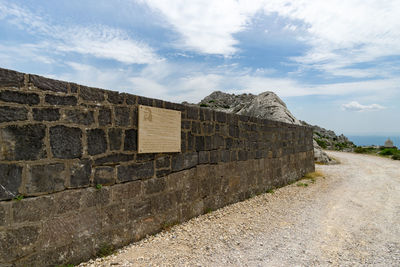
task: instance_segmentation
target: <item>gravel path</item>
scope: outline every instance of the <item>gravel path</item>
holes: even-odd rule
[[[341,161],[341,165],[317,166],[317,170],[323,173],[324,177],[317,178],[314,183],[310,180],[299,181],[309,186],[297,186],[299,182],[277,190],[273,193],[267,193],[248,200],[193,219],[188,222],[124,248],[117,253],[108,257],[81,264],[80,266],[300,266],[330,265],[339,266],[400,266],[400,162],[373,156],[336,152],[328,153]]]

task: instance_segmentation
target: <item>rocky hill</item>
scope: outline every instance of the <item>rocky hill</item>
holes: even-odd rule
[[[269,90],[258,95],[248,94],[234,95],[236,94],[229,94],[219,91],[215,91],[197,104],[202,107],[207,107],[215,110],[267,119],[289,123],[300,125],[306,125],[313,128],[314,132],[314,147],[315,161],[327,164],[335,163],[335,160],[330,158],[321,148],[335,150],[351,150],[355,147],[353,143],[348,140],[344,135],[337,136],[333,131],[327,130],[318,126],[313,126],[306,123],[295,118],[287,108],[286,104],[274,93]]]

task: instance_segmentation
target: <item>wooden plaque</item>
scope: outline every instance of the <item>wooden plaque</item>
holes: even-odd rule
[[[181,112],[173,110],[152,107],[139,105],[138,118],[138,153],[151,153],[174,152],[181,152]]]

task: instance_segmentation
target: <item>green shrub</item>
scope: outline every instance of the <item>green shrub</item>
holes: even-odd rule
[[[366,153],[369,151],[367,149],[360,146],[359,146],[355,148],[354,151],[356,153]]]
[[[208,107],[210,106],[204,103],[202,103],[201,102],[200,107]]]
[[[316,139],[316,141],[321,148],[326,149],[327,147],[327,145],[325,141],[321,139]]]
[[[392,159],[395,160],[400,160],[400,153],[398,154],[396,154],[392,156]]]
[[[209,103],[214,103],[216,101],[214,100],[209,100]]]
[[[397,149],[393,148],[387,148],[382,150],[378,153],[381,155],[385,155],[385,156],[389,155],[393,155],[397,154]]]

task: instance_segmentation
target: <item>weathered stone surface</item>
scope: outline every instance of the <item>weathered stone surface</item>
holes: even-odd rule
[[[88,154],[91,155],[95,155],[103,153],[107,150],[107,141],[105,133],[102,129],[93,129],[87,131],[87,146]]]
[[[128,126],[129,124],[130,112],[129,108],[123,107],[116,107],[115,110],[115,125],[118,126]]]
[[[82,193],[81,206],[85,208],[90,208],[96,206],[102,207],[105,206],[110,203],[111,199],[111,191],[110,187],[106,186],[100,189],[90,188],[85,189]]]
[[[124,102],[124,96],[126,95],[118,92],[114,92],[108,91],[107,94],[107,98],[108,102],[112,103],[113,104],[123,104]]]
[[[205,164],[209,163],[209,159],[210,161],[209,157],[210,153],[209,151],[200,151],[199,154],[199,164]]]
[[[83,187],[89,186],[90,182],[90,178],[92,169],[91,164],[92,166],[91,161],[87,159],[83,159],[72,164],[70,170],[70,187],[74,188]]]
[[[111,110],[107,108],[102,108],[99,110],[98,121],[100,126],[104,126],[109,125],[112,123],[111,114]]]
[[[0,202],[0,227],[5,226],[8,222],[9,224],[10,218],[10,207],[11,205],[7,202]]]
[[[25,74],[14,71],[1,68],[0,69],[0,85],[6,87],[20,87],[24,85],[24,75]]]
[[[163,156],[156,159],[156,168],[166,168],[170,167],[171,163],[171,157],[169,156]]]
[[[118,128],[111,128],[108,130],[108,134],[109,146],[110,150],[119,150],[121,149],[122,137],[122,130]]]
[[[137,151],[137,130],[132,129],[130,130],[126,130],[125,132],[124,149],[126,151]]]
[[[156,177],[158,178],[163,177],[170,174],[171,172],[172,174],[172,170],[170,169],[159,169],[161,170],[156,170]]]
[[[54,209],[54,214],[56,215],[60,215],[66,213],[73,213],[80,209],[81,205],[80,203],[82,195],[82,191],[80,190],[67,190],[54,194],[54,204],[55,206],[51,208]]]
[[[172,170],[175,171],[180,171],[182,170],[191,168],[197,165],[198,163],[198,153],[196,152],[190,152],[192,153],[178,154],[173,156],[172,159]]]
[[[96,167],[94,171],[95,171],[94,176],[94,183],[95,185],[99,184],[104,185],[110,185],[115,183],[114,171],[114,167],[110,167],[107,166],[103,167]]]
[[[60,119],[60,113],[59,109],[49,108],[44,108],[40,109],[37,108],[33,109],[33,116],[34,120],[39,121],[56,121]]]
[[[144,192],[147,196],[147,194],[152,194],[161,192],[165,190],[166,188],[166,184],[165,179],[156,178],[152,178],[154,179],[151,179],[144,181]]]
[[[0,230],[0,262],[3,263],[10,262],[22,257],[28,255],[33,252],[39,240],[39,236],[41,232],[39,226],[21,226],[23,227],[18,227],[4,230]]]
[[[66,96],[52,95],[46,94],[45,98],[45,102],[52,105],[56,105],[71,106],[75,106],[77,103],[77,98],[74,96]]]
[[[19,201],[12,201],[12,207],[13,221],[16,223],[31,222],[35,222],[47,219],[54,215],[54,205],[55,205],[53,196],[41,196],[43,197],[29,198],[23,199]]]
[[[93,111],[83,110],[76,109],[74,110],[66,110],[65,113],[66,117],[66,121],[68,122],[85,125],[89,126],[90,125],[94,123],[94,115]]]
[[[147,98],[148,97],[138,96],[137,99],[139,105],[141,105],[152,106],[153,102],[153,99]]]
[[[34,195],[38,193],[44,193],[60,191],[65,189],[65,178],[66,180],[65,171],[65,167],[63,163],[53,163],[55,164],[33,165],[28,168],[26,191],[28,195]]]
[[[132,154],[117,153],[113,153],[113,154],[102,157],[95,160],[95,165],[114,165],[118,164],[122,162],[133,161],[134,159],[134,155]]]
[[[12,102],[21,104],[36,105],[40,102],[40,99],[38,95],[34,93],[27,93],[12,91],[6,90],[2,90],[4,91],[0,91],[0,101],[8,102]]]
[[[28,116],[28,110],[25,108],[24,107],[18,108],[14,107],[2,106],[0,108],[0,123],[4,122],[21,121],[27,120]]]
[[[39,124],[31,124],[22,126],[13,125],[9,126],[0,130],[1,136],[1,143],[2,151],[0,157],[0,159],[7,160],[35,160],[45,158],[46,154],[44,142],[45,132],[46,126]]]
[[[197,107],[187,106],[187,119],[198,120],[199,118],[199,108]]]
[[[19,188],[21,184],[22,178],[22,167],[17,165],[18,164],[0,164],[0,200],[7,199],[11,199],[17,196],[19,192]]]
[[[112,201],[115,202],[121,202],[136,198],[140,198],[142,194],[142,181],[134,181],[132,182],[131,182],[120,184],[115,185],[111,187],[112,193]]]
[[[66,82],[50,79],[41,76],[33,75],[29,75],[29,79],[31,83],[37,87],[43,90],[47,90],[50,91],[67,93],[68,87],[68,83]]]
[[[97,102],[101,102],[104,101],[104,91],[100,89],[87,87],[88,86],[80,86],[80,92],[79,96],[83,99],[87,101]]]
[[[68,127],[61,125],[50,128],[50,140],[51,150],[54,157],[63,159],[80,158],[82,154],[82,131],[78,128]]]
[[[121,182],[138,180],[150,178],[154,176],[154,163],[152,162],[143,162],[145,163],[130,164],[132,165],[123,166],[119,166],[118,169],[118,180]]]
[[[79,86],[79,85],[74,83],[70,83],[70,87],[71,93],[72,93],[74,94],[78,92]]]

